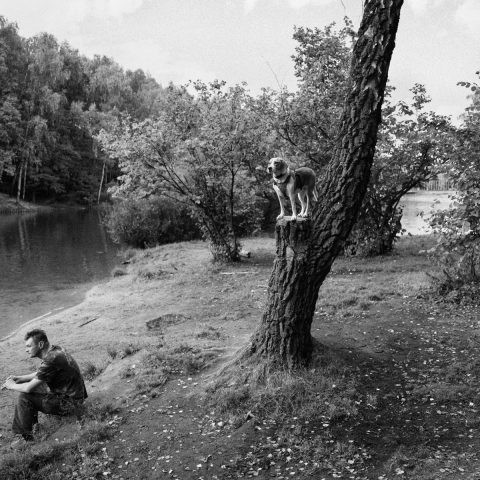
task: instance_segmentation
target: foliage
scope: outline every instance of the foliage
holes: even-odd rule
[[[394,105],[386,100],[383,110],[383,120],[370,180],[359,218],[350,235],[345,248],[347,254],[366,256],[379,255],[391,252],[394,242],[402,231],[401,219],[402,211],[400,204],[401,198],[413,188],[419,186],[444,164],[452,153],[455,131],[448,118],[424,109],[430,100],[423,85],[417,84],[411,89],[412,99],[411,104],[401,101]]]
[[[169,199],[154,197],[147,199],[131,200],[125,201],[121,200],[106,208],[104,222],[112,239],[116,242],[139,248],[168,243],[190,240],[199,238],[200,234],[193,221],[189,216],[186,208],[179,205]]]
[[[215,260],[238,260],[240,248],[239,237],[258,229],[261,218],[260,199],[256,192],[255,169],[258,159],[265,158],[268,147],[264,139],[264,132],[251,107],[252,99],[243,85],[227,88],[223,82],[215,82],[209,85],[199,82],[191,85],[194,95],[188,92],[187,87],[168,87],[166,109],[155,119],[149,118],[141,122],[123,118],[114,133],[103,131],[97,137],[104,151],[112,158],[118,158],[123,175],[119,179],[119,184],[111,190],[119,198],[145,197],[158,194],[167,197],[187,207],[210,245]]]
[[[339,120],[346,95],[348,74],[351,58],[351,44],[355,37],[350,20],[346,18],[344,27],[337,30],[334,22],[323,29],[314,28],[296,27],[292,38],[297,41],[296,52],[293,57],[295,74],[298,79],[298,90],[294,93],[283,88],[278,92],[264,91],[264,96],[268,97],[267,108],[263,107],[263,111],[277,132],[279,143],[282,153],[290,158],[296,163],[308,163],[318,170],[324,167],[331,158],[335,144]]]
[[[451,159],[448,166],[448,171],[458,190],[452,198],[453,202],[450,209],[438,212],[432,216],[431,225],[440,236],[438,244],[432,252],[433,256],[442,268],[444,275],[440,283],[443,291],[454,290],[469,284],[478,284],[480,280],[480,91],[477,85],[464,82],[459,83],[472,89],[471,102],[464,113],[464,122],[459,131],[455,154]]]
[[[110,58],[97,56],[92,59],[84,57],[66,43],[60,44],[53,35],[45,33],[26,39],[19,36],[17,26],[0,16],[0,190],[15,195],[17,199],[52,199],[62,201],[71,200],[76,203],[92,203],[99,200],[106,184],[118,174],[115,163],[108,164],[105,157],[97,156],[97,150],[93,135],[98,132],[100,126],[105,129],[121,111],[126,111],[140,119],[161,109],[162,87],[140,70],[126,72]]]
[[[395,104],[389,103],[389,95],[394,88],[388,88],[383,110],[383,121],[381,126],[370,180],[359,218],[347,242],[345,253],[352,255],[378,255],[391,251],[395,240],[401,231],[402,212],[398,202],[405,193],[427,180],[448,155],[449,137],[453,130],[448,118],[426,111],[425,106],[430,100],[423,86],[417,84],[411,89],[413,96],[411,104],[402,101]],[[352,44],[356,37],[349,20],[345,18],[345,25],[338,29],[332,24],[322,29],[296,28],[294,38],[298,43],[294,57],[295,72],[299,80],[298,91],[292,94],[284,90],[277,94],[270,92],[269,97],[270,103],[269,118],[283,142],[283,146],[295,163],[308,163],[318,171],[321,177],[323,167],[328,163],[336,146],[338,125],[348,86],[348,72],[351,59]]]

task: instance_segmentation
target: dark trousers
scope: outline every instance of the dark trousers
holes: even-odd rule
[[[34,424],[38,423],[38,411],[45,413],[64,416],[76,414],[82,404],[65,396],[49,393],[20,393],[16,405],[12,428],[13,432],[17,434],[21,434],[24,438],[28,440],[32,439],[32,429]]]

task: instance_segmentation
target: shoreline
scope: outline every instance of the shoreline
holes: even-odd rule
[[[45,318],[47,318],[51,315],[58,313],[63,310],[66,310],[70,308],[72,308],[76,305],[72,305],[74,306],[59,307],[52,310],[51,311],[44,314],[36,317],[25,322],[20,325],[13,331],[0,339],[0,343],[2,343],[9,339],[16,334],[23,328],[28,325],[38,320]]]
[[[52,309],[21,324],[0,341],[0,380],[12,375],[26,374],[38,369],[38,361],[25,356],[23,337],[27,329],[39,327],[45,330],[52,344],[60,345],[69,351],[83,370],[93,365],[102,370],[113,361],[109,353],[113,350],[120,351],[133,345],[136,351],[152,345],[152,333],[147,326],[148,322],[162,314],[182,315],[186,318],[198,317],[198,303],[192,298],[178,297],[178,286],[186,283],[190,289],[200,273],[207,274],[210,270],[210,252],[202,241],[155,247],[147,252],[139,251],[136,257],[125,269],[125,275],[108,277],[103,281],[94,283],[85,293],[82,302],[56,312]],[[14,392],[7,391],[0,394],[0,433],[10,431],[11,413],[16,397]],[[188,337],[195,334],[196,328],[186,334],[183,323],[170,327],[179,330],[178,338],[171,340],[171,347],[184,343]],[[153,271],[173,271],[175,275],[161,275],[153,277],[145,275]],[[88,386],[92,399],[101,387],[93,382]]]
[[[72,285],[68,288],[53,290],[42,288],[33,292],[18,293],[14,298],[7,302],[8,294],[5,299],[0,296],[0,306],[4,306],[3,315],[5,319],[0,328],[0,344],[8,339],[25,325],[32,323],[39,319],[45,318],[81,304],[85,299],[89,291],[99,285],[108,282],[111,276],[107,276],[102,279],[99,279]]]
[[[38,360],[25,357],[23,343],[23,337],[27,330],[34,328],[41,328],[45,330],[50,340],[53,344],[61,345],[69,350],[80,365],[84,365],[93,362],[100,363],[104,360],[106,349],[100,348],[93,348],[96,340],[103,341],[102,331],[93,328],[85,329],[79,335],[76,330],[78,326],[77,318],[82,320],[92,315],[98,308],[98,303],[111,303],[111,292],[116,288],[109,284],[116,279],[109,277],[105,281],[96,282],[84,293],[81,301],[70,306],[58,307],[24,322],[19,325],[12,331],[0,339],[0,381],[10,375],[29,373],[36,370],[39,364]],[[11,411],[15,402],[16,392],[2,392],[0,399],[0,432],[9,431]],[[116,302],[119,309],[125,306],[120,302]]]

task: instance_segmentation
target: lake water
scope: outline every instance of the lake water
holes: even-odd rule
[[[86,292],[94,284],[108,277],[114,267],[119,261],[117,254],[118,248],[109,239],[100,221],[98,212],[79,210],[60,210],[46,213],[29,213],[21,215],[0,215],[0,339],[9,334],[24,322],[42,315],[75,305],[82,300]]]
[[[400,203],[403,207],[402,227],[409,233],[415,235],[429,233],[431,230],[428,225],[427,221],[433,210],[434,211],[448,208],[451,202],[450,196],[455,192],[452,191],[420,191],[405,195],[402,199]]]

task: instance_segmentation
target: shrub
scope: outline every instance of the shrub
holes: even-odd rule
[[[117,243],[121,243],[138,248],[145,248],[156,245],[190,240],[202,237],[200,233],[185,208],[168,199],[157,197],[147,199],[118,201],[107,208],[104,217],[104,222],[111,237]]]
[[[440,279],[439,286],[442,293],[451,294],[459,300],[473,293],[473,298],[478,298],[478,292],[480,285],[480,89],[479,85],[466,82],[459,83],[474,92],[470,97],[471,103],[465,110],[462,127],[458,129],[454,152],[448,166],[448,174],[456,189],[456,193],[451,197],[453,201],[450,209],[434,213],[430,220],[430,224],[439,235],[439,240],[437,245],[432,251],[433,256],[442,269],[445,278]],[[480,72],[475,73],[480,76]]]
[[[87,361],[82,370],[83,377],[88,381],[90,381],[97,377],[104,371],[105,367],[105,365],[97,365],[89,361]]]

